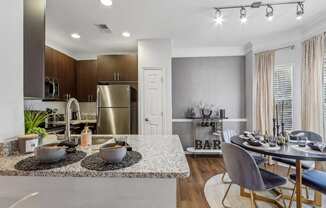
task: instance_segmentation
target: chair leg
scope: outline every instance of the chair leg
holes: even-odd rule
[[[280,192],[283,204],[284,208],[286,207],[286,203],[284,197],[284,195],[282,189],[280,189]]]
[[[256,208],[256,205],[254,195],[254,191],[250,191],[251,199],[251,208]]]
[[[232,181],[227,181],[225,180],[226,172],[224,172],[221,178],[222,183],[226,184],[230,184],[231,182]]]
[[[221,178],[221,180],[224,184],[224,178],[226,174],[226,172],[224,172]]]
[[[288,169],[287,173],[287,177],[289,177],[291,172],[291,166],[289,166]]]
[[[289,206],[289,208],[291,208],[294,196],[296,190],[296,186],[295,185],[290,199]]]
[[[305,186],[306,195],[306,199],[309,199],[309,191],[307,186]]]
[[[224,207],[228,208],[229,207],[224,204],[226,203],[224,203],[227,196],[232,185],[232,183],[230,183],[228,187],[222,200],[222,203],[223,207]]]

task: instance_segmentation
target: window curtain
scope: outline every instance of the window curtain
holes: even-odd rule
[[[311,131],[321,134],[319,135],[324,135],[323,128],[322,98],[322,76],[324,48],[324,34],[321,34],[303,42],[303,59],[302,76],[301,80],[302,84],[302,129]]]
[[[273,70],[275,66],[275,51],[268,51],[266,52],[259,53],[255,55],[256,68],[257,88],[256,95],[257,93],[256,104],[256,127],[261,133],[265,134],[265,132],[272,134],[273,105],[272,82],[272,78]]]

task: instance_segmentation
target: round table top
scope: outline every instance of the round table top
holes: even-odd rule
[[[277,149],[258,148],[253,146],[245,145],[246,140],[237,136],[235,136],[231,138],[231,143],[238,145],[243,148],[249,151],[259,153],[266,155],[274,156],[282,158],[299,160],[320,161],[326,161],[326,154],[309,152],[305,151],[298,150],[298,148],[290,147],[293,145],[297,145],[295,144],[291,144],[291,143],[281,146],[280,147],[280,148],[276,150]]]

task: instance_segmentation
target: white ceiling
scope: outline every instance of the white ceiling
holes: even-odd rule
[[[221,26],[216,26],[213,20],[214,14],[213,6],[226,6],[252,3],[254,0],[113,0],[113,7],[109,8],[102,5],[99,0],[47,0],[46,21],[46,35],[47,43],[77,56],[95,56],[99,54],[137,51],[137,39],[158,38],[169,38],[173,40],[174,47],[178,48],[185,47],[208,47],[243,46],[250,41],[275,34],[296,29],[309,24],[322,15],[326,14],[326,0],[306,0],[304,20],[299,21],[295,20],[296,6],[292,5],[278,6],[274,7],[274,22],[268,22],[264,17],[266,8],[248,9],[248,23],[244,25],[239,24],[239,9],[224,11],[225,23]],[[100,33],[93,24],[106,24],[113,30],[112,34]],[[75,40],[71,38],[70,34],[75,32],[81,34],[81,39]],[[132,34],[130,38],[125,38],[120,35],[124,31],[128,31]],[[278,0],[277,2],[283,2],[288,0]],[[266,2],[275,2],[271,0]]]

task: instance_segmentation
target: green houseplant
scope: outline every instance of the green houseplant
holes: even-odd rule
[[[28,110],[24,111],[25,130],[25,133],[28,134],[36,134],[43,138],[48,135],[45,129],[40,127],[41,124],[45,122],[45,120],[48,116],[48,114],[44,112],[30,111],[26,111]]]

